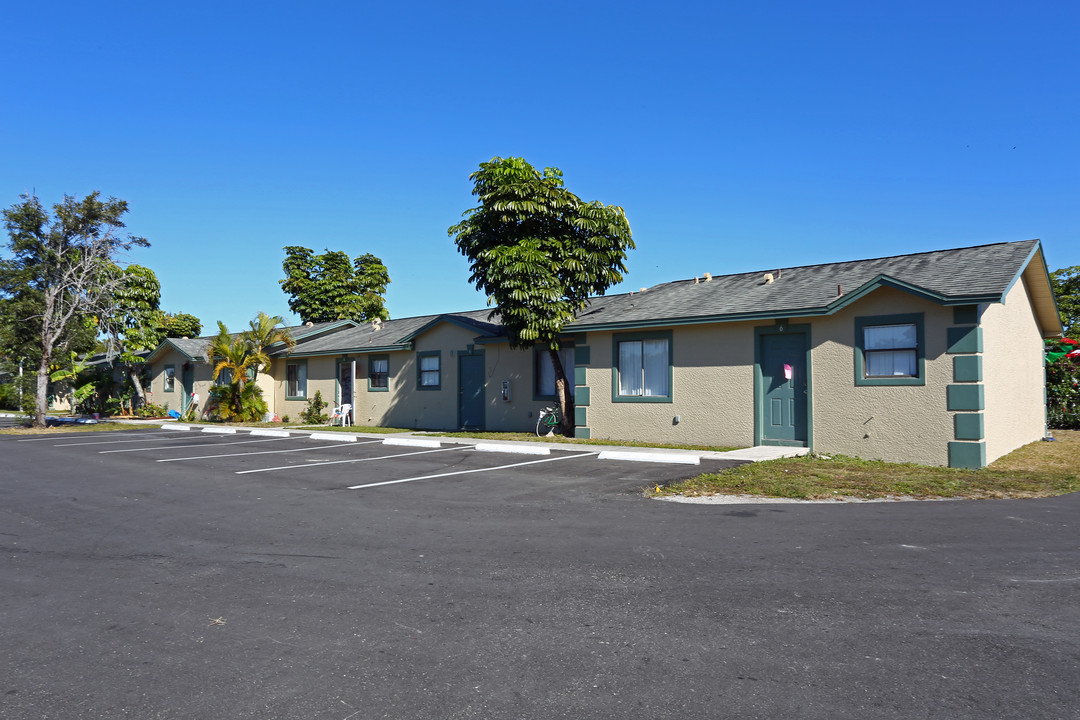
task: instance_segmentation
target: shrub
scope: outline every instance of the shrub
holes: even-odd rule
[[[308,402],[306,409],[302,411],[299,416],[301,422],[312,425],[323,424],[329,420],[329,416],[322,412],[323,408],[327,407],[328,403],[322,400],[321,391],[316,391],[314,395]]]
[[[1047,364],[1046,371],[1046,390],[1048,423],[1050,427],[1066,429],[1080,429],[1080,358],[1061,357]]]
[[[211,387],[209,412],[219,419],[226,422],[260,422],[267,411],[267,406],[262,396],[261,387],[250,381],[241,387],[233,383]]]

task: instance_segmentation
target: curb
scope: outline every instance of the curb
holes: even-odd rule
[[[546,447],[540,446],[533,447],[512,445],[507,443],[478,443],[473,446],[476,451],[487,452],[496,452],[529,455],[550,455],[550,449]]]

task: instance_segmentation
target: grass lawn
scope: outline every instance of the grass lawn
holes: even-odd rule
[[[773,497],[812,499],[842,498],[865,499],[889,497],[922,498],[1024,498],[1054,496],[1080,490],[1080,431],[1054,430],[1055,442],[1035,442],[1018,449],[981,470],[967,470],[863,460],[842,456],[807,456],[754,463],[716,473],[705,474],[679,483],[652,489],[651,495],[679,495],[746,494]]]
[[[722,452],[737,449],[733,447],[641,442],[598,439],[567,438],[561,436],[539,437],[534,433],[524,432],[443,432],[424,432],[424,436],[441,437],[454,437],[509,441],[524,441],[592,445],[656,448]]]
[[[46,428],[17,427],[0,430],[0,434],[21,435],[50,434],[80,432],[96,432],[132,429],[132,425],[103,421],[93,424],[66,423]]]

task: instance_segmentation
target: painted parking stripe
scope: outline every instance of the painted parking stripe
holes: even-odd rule
[[[355,463],[389,459],[440,452],[444,452],[467,449],[469,446],[457,446],[453,447],[419,451],[415,452],[365,458],[351,459],[335,461],[329,461],[295,465],[238,471],[234,474],[245,474],[276,471],[283,470],[292,470],[309,467],[350,463]]]
[[[244,444],[270,442],[278,441],[286,438],[265,438],[257,440],[250,440],[231,442],[207,443],[190,445],[157,446],[114,450],[98,451],[98,454],[104,454],[134,452],[154,450],[186,449],[204,447],[220,447],[239,444]]]
[[[282,450],[254,451],[255,452],[220,454],[207,456],[185,457],[177,458],[159,459],[155,462],[174,462],[190,460],[197,460],[221,458],[255,455],[276,454],[299,452],[335,448],[341,448],[345,446],[338,443],[333,445],[329,445],[312,447],[305,447]],[[381,442],[377,440],[358,443],[360,444],[368,444]]]
[[[526,461],[494,467],[450,472],[404,479],[377,482],[354,486],[350,486],[346,489],[354,490],[394,484],[447,477],[452,476],[485,472],[522,466],[597,455],[597,452],[584,452],[538,460]]]
[[[67,443],[55,445],[55,447],[67,447],[93,445],[112,444],[122,444],[148,442],[159,442],[169,438],[164,438],[156,434],[151,437],[145,437],[137,439],[119,440],[101,440],[71,443]]]
[[[62,437],[40,437],[16,440],[18,442],[39,442],[64,440],[75,439],[85,436],[85,433],[69,433]],[[119,432],[107,431],[109,437],[131,437],[129,436],[148,434],[146,431],[136,432]],[[160,433],[154,433],[154,436],[160,438]]]

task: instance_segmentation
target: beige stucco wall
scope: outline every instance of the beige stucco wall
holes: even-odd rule
[[[599,332],[588,333],[585,344],[590,347],[591,362],[586,373],[591,399],[587,412],[587,424],[593,438],[730,446],[751,446],[754,438],[753,413],[754,323],[726,323],[713,325],[683,326],[672,329],[673,374],[671,403],[612,402],[612,377],[613,337],[619,333]],[[674,423],[675,414],[680,416],[679,424]]]
[[[991,304],[982,314],[983,341],[984,345],[983,362],[985,405],[984,417],[988,463],[1027,443],[1040,439],[1045,433],[1043,341],[1035,316],[1027,284],[1022,279],[1010,291],[1004,304]]]
[[[151,364],[151,380],[149,385],[150,395],[148,401],[158,405],[167,405],[168,410],[182,411],[185,406],[183,387],[183,365],[191,361],[185,356],[174,350],[169,350],[156,357]],[[208,401],[211,384],[212,368],[209,364],[199,362],[193,364],[193,389],[200,397],[200,410],[204,410]],[[165,365],[172,365],[175,369],[175,383],[173,392],[165,392]]]
[[[954,437],[953,414],[947,410],[947,387],[952,381],[952,356],[947,354],[947,328],[952,326],[953,310],[898,290],[883,287],[838,314],[812,319],[813,447],[815,451],[891,461],[907,461],[933,465],[948,465],[948,444]],[[925,362],[925,386],[855,386],[854,377],[855,317],[920,312],[924,314]]]
[[[495,431],[535,431],[539,409],[558,403],[555,398],[536,397],[535,393],[536,373],[535,350],[512,350],[507,343],[484,345],[486,376],[486,401],[485,420],[487,429]],[[510,381],[510,402],[502,399],[502,381]],[[573,386],[574,380],[573,372],[566,368],[568,382]]]
[[[946,354],[948,327],[952,325],[952,310],[897,290],[882,288],[834,316],[794,319],[793,324],[810,324],[811,362],[811,437],[814,450],[862,457],[940,465],[948,464],[948,442],[953,439],[953,414],[947,410],[946,386],[952,382],[952,357]],[[673,403],[612,402],[612,362],[613,332],[589,332],[584,343],[591,348],[591,363],[586,373],[592,399],[586,423],[593,438],[632,439],[706,445],[749,446],[754,444],[754,327],[774,325],[771,321],[673,327]],[[855,317],[923,312],[924,324],[926,385],[919,386],[856,386],[854,379]]]
[[[322,411],[328,414],[336,400],[336,377],[335,360],[337,356],[323,356],[292,359],[274,358],[271,370],[273,377],[272,393],[264,396],[273,401],[271,410],[280,417],[288,415],[291,422],[297,422],[302,411],[306,409],[309,401],[317,391],[321,392],[322,398],[329,405]],[[297,360],[304,361],[307,365],[307,394],[304,400],[286,400],[286,364]]]

